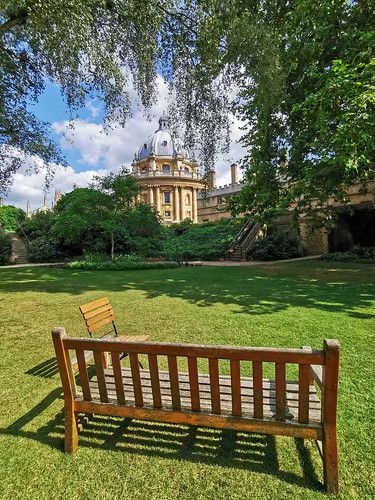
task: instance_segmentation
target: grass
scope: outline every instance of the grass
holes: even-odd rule
[[[375,492],[373,424],[375,411],[374,400],[375,266],[318,262],[299,262],[267,265],[250,268],[183,268],[164,270],[118,272],[98,272],[34,268],[0,270],[0,498],[5,499],[169,499],[323,499],[321,460],[313,443],[287,438],[149,423],[96,416],[80,435],[80,447],[75,457],[62,453],[63,422],[60,383],[54,360],[50,331],[53,326],[63,325],[69,334],[84,336],[86,332],[77,305],[108,294],[117,314],[119,323],[127,334],[150,334],[153,340],[261,346],[296,347],[303,345],[321,346],[323,337],[338,338],[342,347],[339,397],[338,428],[340,452],[340,499],[374,499]]]

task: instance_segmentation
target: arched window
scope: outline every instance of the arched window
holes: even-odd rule
[[[188,167],[185,167],[184,171],[187,173],[191,172],[190,171]]]
[[[163,164],[162,167],[162,172],[165,173],[169,173],[170,171],[170,165],[168,164]]]

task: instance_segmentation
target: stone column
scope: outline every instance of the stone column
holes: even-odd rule
[[[160,185],[156,186],[156,209],[159,213],[161,211],[160,200]]]
[[[175,220],[176,222],[180,222],[180,208],[179,191],[178,186],[175,186],[174,189],[174,208]]]
[[[194,223],[196,223],[198,222],[197,205],[197,188],[193,187],[192,190],[192,218]]]
[[[152,206],[154,203],[154,196],[153,187],[151,186],[149,186],[149,202]]]
[[[181,186],[180,198],[181,202],[181,221],[183,221],[186,217],[186,206],[185,193],[185,189]]]

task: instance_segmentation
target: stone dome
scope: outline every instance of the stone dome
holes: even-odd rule
[[[174,157],[178,155],[186,156],[182,147],[174,141],[169,130],[169,119],[164,115],[159,118],[159,127],[153,134],[149,136],[139,148],[136,157],[137,160],[141,160],[151,156],[168,157]]]

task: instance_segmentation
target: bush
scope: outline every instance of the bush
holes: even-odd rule
[[[0,265],[3,265],[8,264],[12,253],[12,244],[10,236],[6,234],[1,234],[0,232]]]
[[[164,254],[167,260],[178,260],[176,261],[197,259],[202,260],[216,260],[224,257],[233,238],[239,231],[243,221],[232,219],[223,219],[216,222],[208,222],[200,224],[196,224],[185,222],[165,228]]]
[[[335,262],[344,262],[371,263],[375,263],[375,247],[362,247],[356,246],[348,251],[344,252],[337,252],[326,254],[320,257],[320,260]]]
[[[179,266],[177,262],[160,261],[156,262],[144,261],[139,257],[130,255],[117,257],[113,260],[110,260],[107,255],[99,254],[87,254],[83,259],[67,263],[66,267],[70,269],[91,270],[98,270],[96,271],[107,270],[123,271],[130,270],[159,269],[174,268]]]
[[[0,226],[7,231],[13,232],[18,228],[19,224],[25,220],[25,213],[22,209],[15,207],[11,205],[7,205],[0,207]]]
[[[250,252],[251,257],[255,260],[266,261],[277,260],[281,260],[299,257],[303,255],[302,249],[301,248],[297,241],[290,239],[287,235],[275,233],[275,234],[270,235],[256,241]]]
[[[44,236],[40,236],[31,241],[28,250],[28,257],[31,262],[52,262],[63,258],[63,254],[58,251],[54,243]]]

